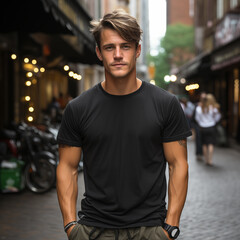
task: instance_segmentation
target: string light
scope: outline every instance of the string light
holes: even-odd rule
[[[69,66],[67,65],[65,65],[64,68],[65,71],[68,71],[69,70]]]
[[[29,96],[25,96],[25,101],[30,101],[31,99],[31,97]]]
[[[40,73],[41,71],[42,73],[45,72],[45,68],[43,67],[41,67],[40,69]]]
[[[32,116],[30,116],[26,119],[30,122],[32,122],[34,120]]]
[[[36,66],[36,68],[34,68],[34,72],[36,73],[40,71],[39,70]]]
[[[24,58],[24,63],[29,63],[29,58]]]
[[[73,77],[74,73],[73,71],[70,71],[68,75],[71,77]]]
[[[29,109],[29,112],[34,112],[34,108],[33,107],[29,107],[28,111]]]
[[[27,86],[31,86],[32,82],[31,84],[31,80],[30,82],[29,80],[25,82],[26,87]]]
[[[82,78],[81,74],[80,76],[79,74],[77,77],[77,80],[81,80]]]
[[[31,77],[33,76],[32,72],[27,72],[26,76],[30,78]]]
[[[16,54],[12,54],[11,57],[11,59],[15,60],[17,57],[17,55]]]

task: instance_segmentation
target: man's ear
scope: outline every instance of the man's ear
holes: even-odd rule
[[[140,55],[141,51],[141,44],[139,44],[136,50],[136,57],[137,59]]]
[[[102,61],[102,57],[101,52],[98,46],[97,45],[95,50],[97,55],[97,57],[98,57],[100,61]]]

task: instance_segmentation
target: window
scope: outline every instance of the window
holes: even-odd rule
[[[217,0],[217,19],[219,19],[223,17],[224,11],[224,0]]]
[[[190,17],[194,17],[194,0],[189,0],[189,15]]]
[[[230,0],[230,7],[231,9],[236,7],[238,4],[238,0]]]

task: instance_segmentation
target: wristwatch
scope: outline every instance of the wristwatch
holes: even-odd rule
[[[170,238],[174,239],[178,239],[176,238],[178,237],[180,233],[180,229],[176,226],[172,226],[166,223],[163,223],[163,229],[167,231]]]

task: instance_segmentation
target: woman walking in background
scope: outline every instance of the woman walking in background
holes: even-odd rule
[[[197,106],[195,118],[200,127],[201,137],[202,139],[203,153],[205,160],[206,164],[211,166],[212,164],[212,159],[214,150],[214,146],[216,143],[216,125],[219,121],[221,117],[220,110],[220,105],[216,102],[215,97],[211,94],[207,94],[205,98],[203,100],[201,105]]]

